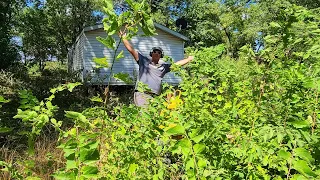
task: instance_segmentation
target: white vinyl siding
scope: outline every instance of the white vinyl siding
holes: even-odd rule
[[[98,29],[90,31],[84,32],[83,39],[83,75],[86,80],[92,78],[91,81],[93,83],[97,82],[97,78],[99,75],[99,80],[98,82],[106,84],[108,79],[107,77],[110,72],[110,68],[104,68],[99,70],[99,74],[94,71],[96,65],[93,60],[94,57],[100,58],[102,57],[106,57],[111,68],[111,66],[114,50],[107,48],[95,38],[99,36],[102,37],[106,37],[106,33],[101,29]],[[184,42],[183,40],[165,32],[159,29],[156,30],[157,34],[159,34],[151,37],[145,37],[137,36],[130,40],[130,42],[135,49],[145,55],[149,56],[150,49],[155,46],[160,46],[164,50],[164,54],[172,58],[176,61],[183,59],[184,55]],[[118,54],[122,49],[125,57],[115,62],[113,69],[113,73],[128,73],[135,80],[138,73],[138,65],[131,55],[127,50],[121,42],[118,50]],[[177,84],[181,81],[179,77],[175,77],[173,73],[169,73],[165,76],[163,81],[172,84]],[[111,85],[126,85],[122,81],[111,78]],[[114,36],[118,42],[119,40],[118,36]],[[77,65],[77,69],[81,66]],[[78,45],[82,45],[81,43]]]
[[[84,40],[84,32],[82,32],[76,40],[75,44],[73,45],[72,49],[69,53],[71,62],[67,63],[71,66],[70,69],[71,70],[74,72],[79,72],[79,75],[82,80],[83,80],[83,62],[83,58]]]

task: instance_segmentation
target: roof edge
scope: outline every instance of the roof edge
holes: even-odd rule
[[[187,41],[190,39],[185,36],[166,27],[157,23],[154,23],[154,26],[159,29],[164,31],[174,36],[184,40]],[[104,28],[102,23],[97,25],[89,26],[84,28],[83,31],[86,32]]]
[[[154,25],[155,27],[171,34],[186,41],[187,41],[189,40],[190,39],[185,36],[181,34],[166,27],[157,23],[154,23]]]

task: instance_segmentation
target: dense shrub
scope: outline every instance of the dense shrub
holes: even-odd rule
[[[77,89],[78,83],[68,83],[52,89],[42,101],[37,100],[28,90],[21,92],[21,105],[15,118],[21,119],[30,130],[26,134],[29,140],[29,153],[34,155],[34,139],[44,127],[53,126],[60,134],[58,147],[63,150],[66,163],[52,175],[57,179],[204,179],[320,179],[319,109],[319,50],[320,45],[319,30],[319,15],[298,6],[283,9],[283,22],[274,22],[269,24],[274,28],[265,39],[264,49],[258,53],[254,53],[250,47],[244,46],[239,53],[239,60],[232,59],[224,54],[224,45],[191,51],[195,56],[194,62],[185,69],[175,66],[171,68],[184,79],[177,90],[167,85],[163,94],[152,100],[148,108],[138,108],[132,105],[120,104],[113,106],[99,96],[90,99],[97,104],[80,112],[65,111],[65,116],[74,122],[70,128],[62,128],[64,121],[54,116],[58,109],[53,100],[66,90],[73,91]],[[37,176],[34,172],[29,171],[22,176]],[[21,177],[11,168],[11,170],[17,179]],[[168,94],[174,95],[171,99],[166,98]],[[7,167],[12,167],[6,163],[0,162]]]

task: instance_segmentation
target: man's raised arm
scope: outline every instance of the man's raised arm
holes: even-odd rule
[[[129,41],[126,39],[126,33],[121,32],[120,31],[119,36],[123,38],[122,39],[124,45],[128,51],[129,51],[136,61],[140,60],[139,59],[139,56],[137,51],[133,48]]]
[[[188,63],[194,59],[194,57],[193,56],[189,56],[188,58],[178,61],[174,64],[179,65],[181,65],[182,66]]]

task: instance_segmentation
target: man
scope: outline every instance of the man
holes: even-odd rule
[[[146,107],[149,100],[155,96],[160,94],[161,90],[161,85],[163,77],[166,73],[170,72],[170,68],[171,64],[168,64],[158,60],[164,56],[163,48],[157,47],[153,47],[149,54],[150,57],[143,55],[139,52],[135,50],[126,38],[126,34],[120,31],[120,36],[122,36],[124,45],[131,54],[135,60],[139,65],[139,70],[138,81],[135,88],[134,99],[135,104],[140,107]],[[147,85],[150,90],[144,92],[140,92],[137,90],[139,82]],[[190,56],[187,58],[179,61],[174,64],[180,65],[184,65],[188,63],[193,60],[193,56]]]

